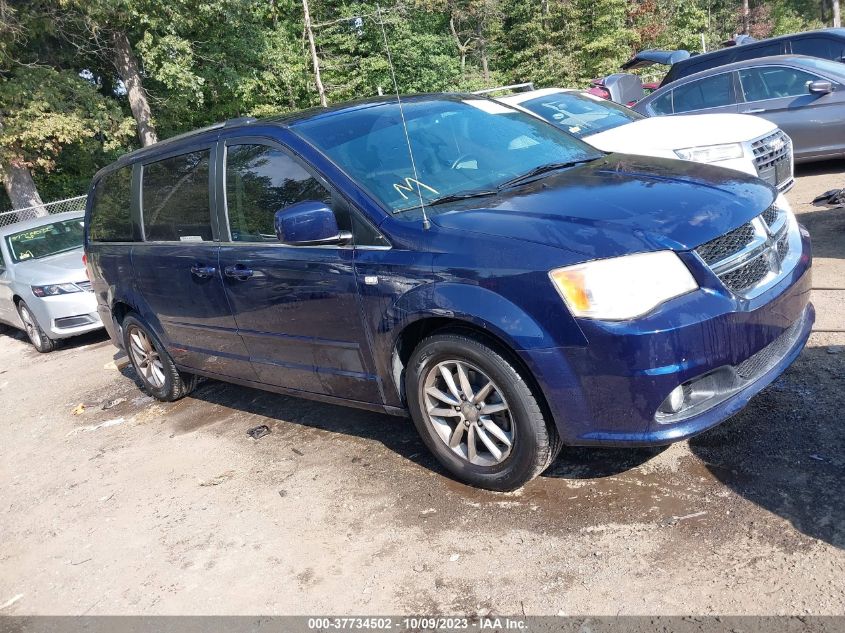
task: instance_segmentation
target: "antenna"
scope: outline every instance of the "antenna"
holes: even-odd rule
[[[426,212],[411,143],[404,114],[403,107],[395,74],[391,55],[381,10],[378,3],[376,7],[380,25],[382,32],[390,71],[398,105],[404,133],[407,145],[413,173],[418,195],[423,218],[423,228],[428,230],[431,225]]]

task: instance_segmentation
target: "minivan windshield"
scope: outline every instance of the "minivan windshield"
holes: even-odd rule
[[[538,115],[579,138],[621,126],[645,117],[630,109],[611,101],[592,95],[573,92],[559,92],[539,97],[520,103],[522,107]]]
[[[504,183],[517,183],[520,176],[542,172],[545,165],[557,167],[598,158],[602,153],[533,116],[488,99],[475,98],[468,95],[442,98],[405,98],[402,103],[408,138],[404,134],[402,117],[397,103],[382,103],[320,116],[295,124],[292,128],[319,149],[386,208],[395,213],[419,207],[420,193],[425,204],[492,193]],[[410,160],[409,143],[413,151],[414,164]]]
[[[6,237],[9,254],[14,262],[19,262],[46,257],[82,247],[83,239],[83,219],[79,218],[53,222],[11,234]]]

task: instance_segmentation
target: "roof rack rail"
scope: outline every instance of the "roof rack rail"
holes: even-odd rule
[[[244,116],[226,120],[220,125],[225,128],[230,127],[237,125],[251,123],[257,121],[257,117],[248,116]]]
[[[484,95],[502,91],[525,92],[535,90],[533,82],[524,82],[526,83],[521,83],[497,87],[474,91],[470,94],[480,95]]]

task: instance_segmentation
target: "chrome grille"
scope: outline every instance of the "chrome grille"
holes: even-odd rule
[[[738,252],[748,244],[754,236],[754,229],[750,222],[700,246],[696,251],[708,265],[713,264],[733,255]]]
[[[725,285],[734,292],[741,292],[758,284],[769,273],[771,269],[769,261],[764,257],[756,257],[748,263],[719,277]]]
[[[764,221],[766,222],[767,226],[771,227],[776,221],[778,217],[778,210],[772,205],[763,212],[762,216]]]
[[[761,286],[774,281],[783,271],[785,261],[789,255],[790,237],[786,213],[772,205],[757,217],[735,229],[698,247],[695,251],[730,291],[742,296],[750,296]]]
[[[754,156],[754,163],[759,177],[765,181],[781,190],[785,189],[790,186],[793,181],[793,160],[791,139],[779,128],[776,132],[752,142],[752,149]]]

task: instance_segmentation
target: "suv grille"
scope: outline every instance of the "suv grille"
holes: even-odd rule
[[[695,251],[729,290],[740,295],[749,295],[763,282],[779,275],[784,261],[789,253],[789,242],[788,223],[785,213],[773,205],[751,221],[698,247]]]
[[[792,146],[791,139],[779,128],[776,132],[752,142],[752,149],[754,156],[754,163],[759,177],[765,181],[781,190],[788,188],[793,183]]]
[[[746,246],[754,238],[754,229],[751,223],[747,223],[715,239],[700,246],[696,251],[708,265],[718,262],[736,253]]]

